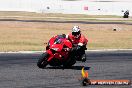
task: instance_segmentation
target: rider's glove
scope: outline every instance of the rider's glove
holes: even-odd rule
[[[70,49],[68,48],[63,48],[65,52],[66,51],[70,51]]]

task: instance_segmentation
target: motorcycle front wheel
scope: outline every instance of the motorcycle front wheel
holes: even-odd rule
[[[67,68],[72,67],[76,62],[76,60],[72,58],[68,58],[70,59],[64,63],[63,66]]]
[[[48,53],[43,53],[39,59],[37,63],[37,66],[40,68],[44,68],[48,65],[47,56],[48,58]]]

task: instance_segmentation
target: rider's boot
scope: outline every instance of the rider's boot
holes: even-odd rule
[[[81,61],[84,62],[86,61],[86,54],[84,53],[81,57]]]

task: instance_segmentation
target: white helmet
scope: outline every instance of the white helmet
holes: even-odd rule
[[[79,26],[73,26],[72,31],[73,32],[79,32],[80,30]]]
[[[72,29],[72,34],[75,38],[79,38],[80,36],[80,30],[79,26],[74,26]]]

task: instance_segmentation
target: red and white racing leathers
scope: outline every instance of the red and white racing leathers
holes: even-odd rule
[[[79,38],[75,38],[72,34],[71,32],[70,34],[66,35],[66,38],[70,40],[72,43],[74,48],[75,47],[78,45],[81,46],[85,45],[86,46],[88,41],[85,37],[85,36],[81,34]]]

